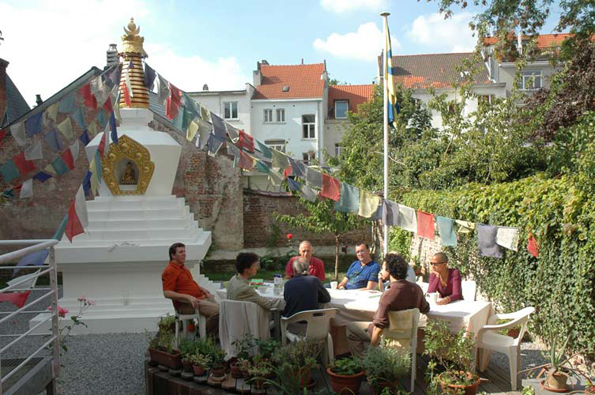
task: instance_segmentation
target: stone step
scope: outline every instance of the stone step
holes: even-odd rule
[[[88,210],[88,217],[90,221],[97,220],[123,220],[146,219],[182,219],[191,216],[193,219],[194,215],[190,211],[189,206],[184,206],[184,208],[166,208],[150,210],[137,209],[101,211],[92,211]]]
[[[125,219],[107,219],[103,218],[99,219],[94,219],[89,222],[89,226],[85,229],[91,232],[98,230],[115,230],[125,228],[131,230],[156,229],[187,229],[191,227],[195,224],[198,226],[198,222],[194,221],[192,217],[187,217],[178,219],[172,218],[158,219],[144,218],[123,220]]]
[[[196,234],[199,230],[197,221],[187,228],[181,229],[132,229],[122,228],[115,230],[90,230],[83,234],[77,236],[77,242],[84,242],[88,240],[102,240],[118,242],[129,241],[129,242],[138,241],[147,241],[155,239],[162,239],[175,240],[189,237],[189,235]]]
[[[138,209],[140,208],[150,210],[163,208],[167,207],[171,208],[184,206],[185,202],[183,198],[178,198],[172,194],[168,196],[161,196],[145,197],[141,199],[137,197],[127,197],[107,198],[103,198],[99,197],[93,200],[87,202],[88,210],[117,210]]]

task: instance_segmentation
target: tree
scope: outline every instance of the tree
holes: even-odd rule
[[[293,226],[303,228],[314,233],[332,233],[335,237],[335,265],[334,278],[338,281],[338,276],[340,249],[342,237],[348,232],[363,225],[363,221],[358,219],[357,216],[335,211],[333,201],[328,199],[314,202],[310,202],[304,199],[300,198],[300,203],[308,210],[309,214],[289,215],[277,215],[276,219],[285,222]]]

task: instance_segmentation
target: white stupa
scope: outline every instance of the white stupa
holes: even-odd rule
[[[161,275],[169,260],[168,249],[172,243],[181,242],[186,245],[188,266],[197,281],[200,274],[199,262],[204,258],[211,244],[211,233],[201,229],[183,198],[171,195],[182,147],[168,134],[150,129],[148,125],[153,119],[153,114],[149,109],[149,95],[144,83],[142,58],[147,56],[143,49],[143,38],[138,35],[139,30],[132,19],[123,38],[121,90],[125,88],[124,76],[129,73],[133,93],[130,106],[125,104],[123,91],[120,106],[121,122],[118,128],[119,144],[111,144],[102,162],[103,172],[99,195],[87,203],[89,222],[84,235],[76,236],[71,243],[65,236],[56,247],[56,260],[63,279],[63,295],[58,304],[76,314],[79,304],[78,299],[82,294],[97,303],[85,312],[83,320],[89,327],[76,326],[76,333],[100,333],[141,332],[146,329],[155,330],[158,317],[173,310],[171,301],[163,297]],[[85,147],[89,161],[100,143],[104,133],[100,133]],[[39,315],[30,322],[32,327],[44,315]],[[134,67],[129,69],[131,61]]]

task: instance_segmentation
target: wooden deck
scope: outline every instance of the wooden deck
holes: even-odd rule
[[[235,380],[228,374],[225,380],[217,388],[206,384],[206,375],[202,380],[196,379],[205,383],[199,383],[194,379],[190,380],[162,371],[157,367],[153,367],[146,363],[145,367],[146,395],[216,395],[233,393],[256,394],[266,394],[273,395],[277,393],[270,388],[266,392],[256,391],[250,391],[250,386],[241,379]],[[491,394],[509,394],[520,395],[518,391],[512,392],[508,375],[509,374],[491,363],[487,371],[479,374],[482,380],[478,391],[484,391]],[[330,383],[327,376],[322,369],[313,369],[312,373],[316,384],[310,393],[332,394]],[[418,356],[418,365],[414,395],[425,395],[427,391],[427,385],[424,380],[426,361]],[[363,382],[359,394],[363,395],[370,395],[374,392],[367,383]],[[405,379],[402,383],[409,390],[409,379]],[[229,388],[224,390],[220,387]]]

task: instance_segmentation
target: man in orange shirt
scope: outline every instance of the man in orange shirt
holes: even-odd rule
[[[215,301],[213,295],[207,290],[200,287],[194,280],[191,273],[185,265],[186,255],[185,245],[181,243],[175,243],[169,249],[170,262],[162,274],[162,284],[164,297],[172,300],[175,308],[180,313],[191,314],[198,310],[201,314],[207,318],[207,330],[211,333],[218,333],[219,306]]]

